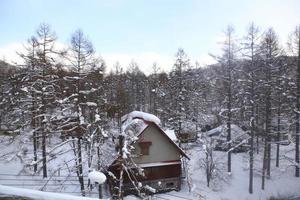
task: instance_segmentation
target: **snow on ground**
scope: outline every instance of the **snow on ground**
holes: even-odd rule
[[[75,196],[63,194],[48,192],[44,192],[35,190],[19,188],[0,185],[0,195],[15,196],[25,197],[34,200],[100,200],[97,198],[77,197]]]
[[[0,147],[1,151],[0,156],[0,184],[8,186],[14,186],[29,189],[40,190],[50,192],[66,193],[74,195],[80,196],[80,187],[78,179],[75,169],[75,157],[72,148],[71,141],[67,142],[68,141],[63,142],[59,137],[54,135],[47,140],[48,164],[47,163],[48,173],[48,178],[42,178],[41,161],[41,150],[38,151],[38,171],[35,175],[33,172],[33,156],[32,141],[27,138],[31,138],[29,131],[26,137],[22,136],[17,136],[13,137],[9,136],[0,136]],[[102,155],[108,158],[113,157],[109,143],[104,145]],[[87,196],[96,197],[98,196],[98,190],[94,188],[91,192],[86,186],[86,192]],[[88,168],[84,168],[87,169],[83,172],[85,185],[87,186],[88,180]],[[87,157],[83,156],[83,163],[87,164]],[[105,191],[103,195],[107,198],[106,186],[103,186]],[[103,160],[103,164],[106,165],[109,159]],[[83,147],[83,155],[87,155]]]
[[[286,158],[287,155],[292,161],[294,157],[293,144],[286,146],[281,145],[281,156],[279,169],[275,167],[275,145],[273,145],[271,178],[266,180],[266,188],[263,192],[261,189],[261,181],[262,157],[263,151],[261,148],[259,154],[255,154],[254,194],[248,194],[248,179],[249,175],[248,160],[248,153],[236,153],[232,154],[232,173],[230,176],[226,171],[227,156],[225,152],[218,151],[214,151],[214,157],[217,161],[219,174],[221,178],[214,179],[210,188],[206,187],[206,183],[205,174],[200,162],[204,155],[200,141],[198,141],[188,147],[186,151],[188,155],[191,159],[188,166],[189,176],[191,180],[191,192],[189,192],[189,188],[186,180],[183,181],[182,190],[178,192],[174,191],[167,193],[154,195],[152,199],[168,199],[173,200],[182,199],[231,200],[248,200],[267,199],[271,196],[300,196],[300,179],[294,177],[294,168]],[[1,155],[0,162],[0,174],[17,174],[26,175],[24,182],[19,182],[19,187],[26,187],[21,185],[29,179],[34,186],[26,186],[27,188],[39,190],[60,192],[67,193],[72,193],[75,195],[80,195],[80,188],[74,172],[68,172],[68,166],[72,165],[72,162],[65,163],[74,156],[72,151],[63,154],[57,158],[50,161],[49,166],[49,175],[54,175],[53,177],[45,179],[30,174],[33,170],[24,169],[23,165],[32,161],[32,155],[28,153],[33,151],[31,141],[23,137],[19,137],[11,138],[7,136],[0,136],[0,143]],[[54,156],[71,148],[67,145],[55,149],[50,154]],[[49,150],[54,149],[59,142],[57,138],[50,138]],[[66,179],[54,180],[59,173],[61,176],[74,175],[69,177],[68,182],[64,182]],[[1,180],[1,175],[0,182],[2,185],[13,183],[7,180]],[[131,196],[124,198],[127,200],[132,200],[137,198]],[[48,182],[48,186],[43,188],[44,184],[51,179],[52,182]],[[97,191],[93,194],[87,194],[97,198]],[[59,165],[61,168],[60,172],[55,170]],[[83,174],[87,179],[87,172]],[[104,187],[104,191],[109,190]]]
[[[272,163],[271,178],[266,180],[266,186],[265,191],[261,190],[261,177],[260,173],[262,166],[261,158],[263,151],[261,150],[259,155],[255,154],[256,160],[255,158],[254,193],[249,195],[248,190],[249,174],[248,159],[249,157],[247,153],[238,153],[232,154],[232,173],[228,174],[226,171],[227,156],[225,152],[218,151],[214,151],[214,154],[219,167],[219,173],[223,178],[216,178],[209,189],[206,185],[206,181],[204,169],[200,167],[200,160],[204,157],[201,147],[195,147],[189,150],[188,154],[191,159],[190,164],[190,174],[192,186],[190,193],[185,179],[181,192],[173,191],[169,193],[155,195],[157,199],[175,199],[194,199],[217,200],[264,200],[271,197],[288,196],[300,197],[300,178],[294,177],[294,167],[291,167],[287,161],[282,158],[279,169],[275,167],[275,158],[273,154],[272,159]],[[294,151],[290,151],[293,146],[281,146],[281,152],[291,152],[290,156],[293,156]],[[273,152],[275,152],[275,144],[274,146]]]
[[[293,145],[285,146],[281,146],[281,153],[280,168],[275,168],[275,157],[274,152],[272,158],[272,163],[271,178],[266,180],[266,186],[265,191],[261,190],[261,179],[262,157],[263,151],[261,148],[259,154],[255,154],[254,173],[254,194],[248,194],[249,172],[248,153],[236,153],[232,154],[232,173],[228,174],[226,171],[227,153],[219,151],[214,151],[214,156],[218,165],[220,178],[215,178],[212,183],[209,189],[206,185],[206,181],[204,169],[200,167],[200,160],[203,158],[204,154],[200,144],[197,146],[193,145],[187,152],[190,158],[189,167],[191,182],[191,192],[189,192],[189,188],[185,179],[183,182],[182,189],[178,192],[174,191],[166,193],[154,195],[152,199],[163,200],[161,199],[168,200],[216,200],[265,200],[271,197],[285,196],[288,197],[300,197],[300,178],[294,177],[294,169],[287,160],[284,159],[285,155],[293,158]],[[138,199],[131,196],[125,198],[125,200],[133,200]],[[273,153],[275,150],[275,145],[273,145]]]

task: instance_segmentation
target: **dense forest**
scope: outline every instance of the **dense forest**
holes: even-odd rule
[[[249,134],[249,163],[250,169],[249,190],[252,194],[253,160],[259,149],[263,149],[261,172],[262,181],[261,188],[265,188],[265,178],[271,177],[271,156],[276,155],[275,165],[280,166],[280,143],[287,140],[295,145],[294,158],[291,162],[295,171],[295,176],[299,177],[300,90],[300,26],[292,30],[287,44],[281,44],[276,32],[271,28],[262,31],[254,24],[250,25],[243,36],[236,36],[233,27],[228,26],[224,32],[224,40],[220,47],[223,52],[219,55],[211,55],[216,59],[216,64],[201,66],[191,63],[187,53],[180,47],[174,55],[175,62],[171,71],[166,72],[154,62],[151,74],[146,75],[133,60],[129,66],[122,66],[117,62],[112,68],[108,68],[101,57],[97,57],[92,43],[80,29],[74,32],[66,49],[60,49],[56,47],[57,36],[48,24],[41,24],[35,34],[27,40],[19,56],[25,61],[17,66],[0,61],[0,120],[1,134],[25,135],[32,143],[32,161],[30,166],[33,172],[42,173],[44,177],[48,177],[47,163],[49,158],[48,139],[52,135],[59,134],[63,141],[69,141],[70,136],[77,139],[71,141],[76,159],[76,171],[82,191],[84,191],[83,177],[82,148],[87,152],[89,148],[98,153],[98,169],[103,168],[99,151],[104,143],[112,138],[111,127],[121,127],[122,116],[135,110],[151,113],[160,118],[163,126],[175,130],[180,142],[182,130],[193,126],[200,133],[226,123],[228,149],[234,148],[231,143],[231,125],[236,124]],[[231,173],[231,151],[228,151],[227,171]],[[92,166],[92,160],[88,160],[88,166]],[[91,138],[95,141],[92,145]]]

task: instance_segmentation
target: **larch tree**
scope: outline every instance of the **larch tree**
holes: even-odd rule
[[[274,74],[274,83],[275,85],[273,98],[272,96],[273,104],[272,109],[275,111],[273,119],[276,119],[276,122],[273,121],[273,131],[274,131],[273,135],[276,139],[275,138],[276,144],[276,162],[275,166],[279,168],[280,160],[280,147],[282,142],[284,138],[288,132],[287,117],[290,115],[286,115],[291,111],[290,105],[294,102],[289,98],[291,91],[294,89],[288,85],[290,79],[285,75],[287,75],[289,66],[287,63],[289,58],[283,55],[278,57],[276,64],[276,70]]]
[[[93,45],[83,33],[80,29],[74,32],[71,37],[70,46],[67,52],[64,56],[67,60],[68,66],[71,71],[69,76],[63,77],[64,81],[68,83],[66,90],[68,90],[66,98],[60,101],[60,104],[62,108],[61,127],[60,126],[66,137],[69,136],[76,138],[76,142],[72,141],[75,160],[76,172],[80,185],[82,195],[85,196],[83,173],[83,165],[82,146],[84,138],[88,135],[88,128],[91,122],[95,122],[97,121],[95,117],[97,109],[97,104],[93,102],[88,102],[87,96],[99,89],[91,87],[87,88],[86,80],[85,79],[88,75],[88,71],[95,63]],[[88,117],[88,113],[91,113],[92,117]],[[99,127],[95,124],[95,128]]]
[[[37,114],[38,94],[36,92],[35,82],[38,78],[39,74],[37,69],[38,65],[37,61],[37,53],[39,44],[36,38],[34,36],[27,40],[27,44],[25,47],[26,52],[24,53],[19,53],[19,54],[24,61],[26,66],[27,72],[24,79],[23,84],[23,88],[26,88],[27,92],[28,92],[27,97],[29,97],[27,101],[29,101],[29,108],[31,115],[30,120],[30,124],[33,131],[32,130],[33,136],[32,134],[33,150],[33,158],[34,172],[36,173],[38,169],[37,166],[38,157],[37,153],[38,149],[38,132],[36,129],[38,126],[38,121],[36,118]]]
[[[233,77],[235,65],[236,65],[235,61],[237,52],[237,50],[234,37],[234,29],[232,26],[228,26],[224,32],[225,40],[223,43],[223,54],[222,56],[217,58],[218,61],[222,67],[222,69],[225,75],[223,76],[225,102],[226,106],[226,115],[227,137],[227,150],[228,148],[227,157],[227,170],[230,174],[231,170],[231,158],[232,136],[231,137],[232,132],[231,129],[233,113],[232,108],[234,100],[233,94],[233,90],[234,84],[233,86],[234,79]]]
[[[298,25],[295,29],[295,30],[290,37],[289,42],[290,51],[291,51],[293,55],[297,58],[296,61],[296,91],[295,114],[296,115],[295,119],[296,123],[295,134],[295,177],[299,177],[300,174],[299,169],[300,162],[299,164],[299,147],[300,127],[300,25]]]
[[[16,69],[4,61],[0,61],[0,128],[1,130],[5,129],[8,130],[10,129],[9,125],[11,125],[10,116],[7,114],[11,114],[11,110],[13,107],[14,102],[13,98],[15,98],[11,93],[14,87],[13,85],[13,81],[12,76],[13,78],[14,74],[18,73]]]
[[[167,92],[169,79],[167,73],[163,72],[157,74],[157,78],[158,84],[156,93],[157,107],[157,117],[158,115],[162,122],[163,127],[164,126],[165,126],[169,118],[168,117],[168,104],[166,103],[167,101]]]
[[[129,106],[130,110],[138,110],[142,111],[145,110],[145,104],[146,84],[147,80],[145,75],[140,69],[139,65],[134,61],[132,61],[129,65],[126,74],[127,81],[126,79],[125,82],[129,83],[125,85],[126,87],[126,91],[128,92],[129,96]]]
[[[259,52],[259,31],[258,27],[251,23],[248,29],[247,34],[243,42],[243,55],[245,58],[246,65],[243,70],[243,74],[245,78],[245,96],[248,116],[247,120],[249,121],[250,127],[250,136],[251,136],[250,140],[249,163],[249,193],[253,194],[253,172],[254,152],[254,148],[255,126],[255,115],[256,93],[256,75],[258,66],[257,65],[257,60]]]
[[[177,53],[176,54],[176,59],[173,70],[170,74],[169,88],[170,92],[170,96],[173,100],[171,102],[170,110],[170,114],[172,117],[171,123],[173,123],[176,132],[179,138],[180,144],[183,140],[182,135],[182,129],[183,129],[182,125],[183,121],[186,117],[186,106],[188,102],[186,100],[186,93],[187,91],[185,85],[184,74],[187,69],[188,69],[190,64],[187,55],[183,49],[178,49]]]
[[[41,138],[42,156],[42,161],[43,177],[47,177],[47,145],[46,140],[49,136],[51,132],[51,120],[52,112],[56,98],[56,92],[57,84],[56,86],[57,77],[53,73],[55,66],[55,57],[57,54],[55,47],[56,36],[48,24],[41,24],[37,30],[36,34],[37,48],[37,55],[36,60],[37,66],[35,69],[38,74],[37,79],[33,82],[36,92],[36,97],[35,98],[39,101],[36,105],[36,120],[38,120],[39,126],[39,133],[38,137]]]
[[[159,85],[158,74],[160,70],[159,65],[158,67],[157,63],[153,63],[152,69],[152,73],[148,76],[148,81],[149,89],[148,87],[149,99],[149,111],[155,115],[157,115],[158,111],[158,101]]]
[[[264,141],[264,154],[263,158],[262,181],[262,189],[266,188],[265,187],[265,181],[266,173],[268,178],[270,177],[271,167],[271,128],[271,121],[272,113],[271,100],[273,81],[274,72],[276,65],[277,58],[280,52],[277,35],[272,28],[271,28],[266,31],[261,43],[261,47],[263,63],[263,67],[262,71],[264,76],[263,78],[264,92],[265,90],[264,97],[264,124],[265,128]]]

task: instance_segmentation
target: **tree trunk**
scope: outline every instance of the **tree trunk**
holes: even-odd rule
[[[42,137],[42,155],[43,171],[43,176],[44,178],[47,177],[47,166],[46,151],[46,135],[45,128],[43,128]],[[46,122],[41,122],[44,124],[41,126],[45,126],[44,123]]]
[[[228,153],[228,161],[227,165],[228,169],[228,172],[231,172],[231,102],[232,104],[231,99],[231,73],[229,70],[229,81],[228,85],[229,83],[228,92],[228,102],[227,106],[228,112],[227,131],[227,135],[228,149],[229,150]]]
[[[46,115],[45,107],[46,101],[45,103],[44,91],[42,94],[42,114],[44,115],[41,120],[42,144],[42,161],[43,167],[42,165],[43,171],[43,176],[44,178],[47,177],[47,167],[46,150],[46,138],[47,136],[46,131],[47,127],[46,126],[46,118],[45,113]],[[44,70],[43,72],[43,77],[44,75]],[[44,88],[43,84],[42,85]]]
[[[266,96],[265,120],[265,137],[266,142],[264,143],[268,146],[266,148],[267,152],[266,159],[267,163],[266,164],[267,178],[270,178],[271,158],[271,129],[270,131],[271,125],[271,84],[271,73],[270,64],[267,64],[266,78],[267,86]],[[271,53],[270,54],[271,56]]]
[[[123,163],[121,165],[120,174],[119,180],[119,184],[118,199],[123,199],[123,181],[124,167]],[[119,156],[123,157],[122,156],[123,154],[124,138],[124,136],[120,135],[119,138]],[[122,158],[122,162],[123,162],[124,162],[123,159],[124,158]]]
[[[298,28],[298,48],[297,67],[297,83],[296,102],[296,110],[297,108],[296,115],[296,127],[295,146],[295,160],[296,164],[295,169],[295,176],[298,177],[299,177],[299,143],[300,125],[300,121],[299,123],[300,117],[300,79],[300,25]]]
[[[280,117],[281,113],[280,105],[279,104],[277,116],[278,117],[277,122],[277,140],[276,155],[276,167],[279,167],[279,161],[280,145],[280,125],[281,121]]]
[[[264,150],[263,161],[262,176],[262,182],[261,189],[264,190],[265,188],[265,177],[266,173],[267,157],[267,150],[268,152],[267,147],[267,141],[265,138],[264,143]]]
[[[32,91],[32,98],[33,98],[32,102],[32,106],[31,115],[32,113],[31,120],[31,126],[33,130],[33,146],[34,162],[34,171],[36,174],[37,170],[37,134],[35,129],[36,129],[35,109],[35,105],[34,100],[35,102],[35,97]]]
[[[34,171],[36,174],[37,170],[37,137],[35,129],[33,132],[33,149],[34,153],[33,151],[34,155]]]
[[[102,199],[103,198],[102,189],[102,185],[100,184],[98,184],[98,187],[99,199]]]
[[[47,120],[46,117],[46,102],[45,97],[46,95],[44,89],[44,84],[46,73],[46,47],[46,43],[44,42],[43,45],[43,62],[42,77],[43,77],[42,84],[42,92],[41,96],[42,108],[42,113],[41,113],[43,116],[41,120],[42,130],[42,149],[43,167],[43,176],[44,178],[47,177],[47,173],[46,154],[46,136],[47,138],[46,131]],[[44,40],[42,41],[47,41],[46,40],[45,35],[44,36]]]
[[[271,175],[270,172],[271,174],[271,139],[270,132],[270,128],[269,126],[267,133],[267,139],[266,137],[267,145],[267,178],[269,179]]]
[[[232,65],[231,61],[232,57],[231,47],[232,49],[231,38],[231,31],[228,36],[229,41],[228,42],[228,64],[227,68],[228,72],[228,95],[227,93],[228,97],[227,107],[228,111],[227,128],[227,134],[228,150],[229,148],[228,155],[228,161],[227,166],[229,174],[231,171],[231,119],[232,115],[231,111],[232,101],[232,80],[231,74],[232,69]]]
[[[259,154],[259,136],[257,131],[256,134],[256,153]],[[258,122],[259,110],[258,103],[256,106],[256,117],[255,118],[257,128],[258,126]]]
[[[206,175],[207,183],[207,187],[210,187],[210,168],[209,170],[210,167],[209,156],[208,152],[206,152]],[[207,151],[209,150],[205,150]]]
[[[250,150],[249,155],[250,159],[249,164],[249,193],[252,194],[253,192],[253,172],[254,148],[254,102],[252,98],[251,105],[251,116],[250,121],[251,129],[250,136],[251,134],[250,143]],[[251,96],[253,99],[254,93],[254,83],[252,79],[251,86]]]
[[[82,160],[81,145],[81,140],[82,139],[78,138],[77,142],[78,162],[78,176],[80,184],[81,192],[82,196],[85,196],[84,186],[83,171]]]
[[[253,192],[253,159],[254,161],[253,156],[253,148],[254,134],[252,126],[251,128],[251,132],[250,147],[249,157],[250,156],[249,166],[250,164],[249,169],[249,193],[252,194]]]

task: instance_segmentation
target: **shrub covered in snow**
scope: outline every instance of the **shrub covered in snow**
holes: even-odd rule
[[[89,172],[88,177],[90,181],[94,184],[103,184],[106,180],[106,176],[101,172],[93,170],[94,171]]]

